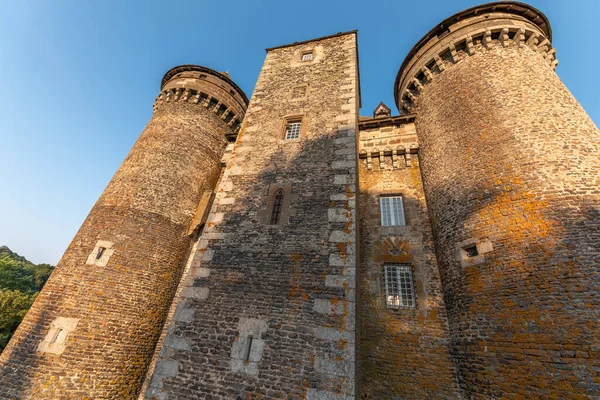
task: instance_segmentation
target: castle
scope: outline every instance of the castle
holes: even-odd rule
[[[193,64],[173,68],[164,75],[151,120],[91,211],[0,359],[0,397],[26,399],[384,399],[597,398],[600,394],[600,132],[555,73],[557,63],[549,21],[538,9],[510,0],[473,7],[445,19],[418,42],[401,65],[394,86],[398,117],[383,103],[368,117],[359,117],[360,93],[357,32],[352,31],[269,49],[250,101],[228,74]]]

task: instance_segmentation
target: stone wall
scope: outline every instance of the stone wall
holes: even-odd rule
[[[446,313],[422,184],[418,158],[418,145],[412,116],[361,120],[359,139],[359,190],[360,260],[358,269],[357,338],[358,390],[360,399],[425,398],[458,398],[458,383],[450,355],[450,343]],[[416,304],[415,309],[387,308],[384,269],[385,264],[410,264],[413,270]],[[402,195],[405,210],[406,226],[382,226],[379,201],[380,195]]]
[[[226,144],[225,134],[232,132],[231,128],[216,112],[178,95],[161,104],[127,157],[86,219],[7,347],[0,357],[0,398],[108,398],[133,399],[139,390],[180,277],[191,242],[187,235],[190,222],[202,193],[213,189],[220,172],[220,159]],[[98,161],[105,149],[99,148]]]
[[[146,397],[150,399],[189,399],[207,396],[226,399],[275,398],[304,399],[354,399],[354,305],[356,242],[355,206],[357,109],[359,105],[356,34],[351,32],[269,50],[234,149],[217,190],[215,201],[183,285]],[[280,188],[284,194],[280,224],[269,225],[274,196]],[[284,141],[285,121],[302,119],[300,138]],[[312,52],[313,60],[301,61],[305,52]]]
[[[450,36],[427,44],[437,52],[475,30],[470,48],[454,46],[455,54],[438,60],[437,68],[429,78],[414,84],[409,96],[413,98],[424,186],[432,224],[453,342],[453,355],[458,364],[461,387],[471,397],[585,398],[597,396],[600,387],[598,333],[600,237],[600,193],[599,131],[552,69],[556,65],[551,45],[533,24],[519,20],[515,24],[511,16],[480,13],[477,21],[461,21],[458,27],[449,26]]]

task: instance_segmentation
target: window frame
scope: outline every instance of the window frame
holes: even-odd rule
[[[284,188],[279,188],[273,196],[273,203],[269,220],[269,225],[279,225],[281,221],[281,217],[283,209],[285,194]]]
[[[295,117],[290,117],[285,119],[283,126],[283,141],[293,141],[300,140],[302,136],[303,132],[303,118],[299,116]],[[297,133],[296,137],[288,137],[288,126],[298,124]]]
[[[379,202],[380,220],[381,226],[407,226],[403,195],[383,195],[379,197]],[[394,208],[394,204],[399,204],[399,210]],[[398,200],[395,203],[394,200]]]
[[[304,62],[314,61],[314,51],[312,50],[307,50],[302,52],[301,53],[300,60]],[[305,56],[309,56],[309,58],[306,58],[305,60]]]
[[[386,307],[390,309],[416,309],[416,297],[414,289],[414,277],[411,264],[384,264],[385,298]]]

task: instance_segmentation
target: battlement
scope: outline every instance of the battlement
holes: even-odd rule
[[[183,65],[174,68],[166,73],[161,82],[161,91],[154,104],[154,112],[157,112],[164,103],[187,102],[200,105],[213,112],[237,133],[246,111],[248,104],[248,99],[244,92],[230,79],[227,73],[220,73],[209,68],[193,65]],[[234,140],[236,135],[232,135],[229,140]]]
[[[418,142],[414,123],[415,115],[390,116],[385,118],[380,117],[370,118],[362,118],[359,122],[359,141],[358,145],[359,159],[366,164],[368,170],[398,169],[410,166],[412,157],[418,153]],[[372,160],[376,160],[375,164]]]
[[[420,40],[409,53],[399,70],[394,87],[396,105],[400,111],[413,112],[415,100],[423,88],[447,68],[476,53],[498,48],[513,47],[522,48],[527,47],[533,50],[552,68],[557,68],[556,50],[551,46],[551,34],[550,25],[546,18],[539,10],[520,2],[503,2],[501,3],[491,3],[469,9],[456,14],[439,24]]]
[[[236,114],[236,110],[227,107],[227,104],[208,94],[195,89],[183,88],[177,88],[173,87],[169,89],[161,91],[154,104],[154,113],[158,110],[162,104],[170,102],[188,102],[202,106],[213,112],[223,120],[229,126],[237,133],[244,115]],[[229,139],[235,139],[235,137]]]
[[[151,119],[91,211],[0,358],[0,398],[39,399],[95,398],[160,399],[193,398],[331,400],[418,398],[454,399],[489,398],[598,398],[598,386],[600,283],[597,266],[600,255],[600,169],[598,129],[556,74],[557,61],[549,21],[538,9],[519,2],[500,1],[469,8],[438,23],[409,52],[396,75],[394,94],[399,116],[381,101],[369,117],[360,117],[360,79],[357,30],[269,48],[250,100],[227,73],[196,65],[177,65],[163,76]]]

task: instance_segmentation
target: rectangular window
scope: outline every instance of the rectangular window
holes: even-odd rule
[[[380,200],[381,222],[382,226],[402,226],[406,225],[403,204],[403,200],[401,196],[381,196]]]
[[[309,61],[313,59],[313,55],[312,51],[310,52],[306,52],[302,54],[302,61]]]
[[[285,139],[287,140],[294,139],[298,139],[300,134],[301,121],[288,121],[286,125],[285,132]]]
[[[385,265],[386,302],[388,308],[415,308],[415,300],[412,273],[412,269],[410,265]]]

